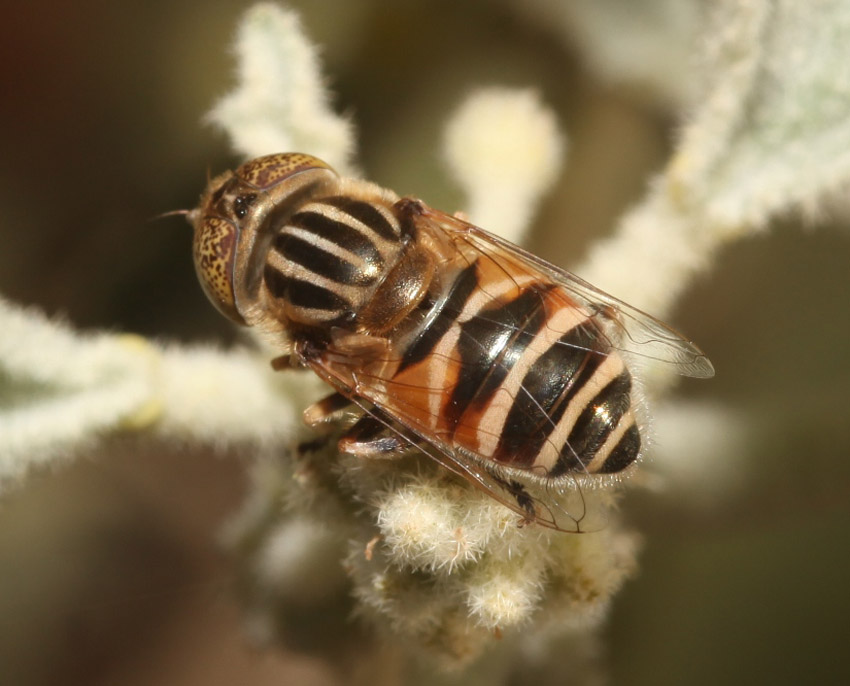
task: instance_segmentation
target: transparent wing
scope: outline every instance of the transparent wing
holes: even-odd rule
[[[438,416],[446,410],[437,400],[452,396],[459,378],[470,371],[460,358],[446,360],[460,371],[454,379],[447,374],[434,377],[388,378],[382,371],[383,364],[396,364],[402,354],[387,340],[384,346],[375,345],[374,350],[381,349],[379,355],[363,354],[344,344],[307,356],[307,364],[317,375],[391,431],[450,471],[464,478],[496,500],[519,514],[523,519],[564,532],[582,532],[600,529],[606,524],[599,508],[588,508],[582,485],[593,479],[594,485],[607,477],[576,472],[550,478],[544,470],[503,465],[460,446],[453,431],[482,430],[474,421],[461,420],[450,429],[443,427],[436,429],[446,418]],[[457,312],[445,308],[432,326],[439,327],[443,321],[456,326]],[[535,419],[549,421],[542,410]],[[522,387],[520,391],[533,401],[533,395]]]
[[[420,204],[421,212],[416,219],[424,228],[437,226],[457,242],[461,242],[490,259],[503,261],[507,270],[544,274],[558,284],[561,289],[591,312],[602,330],[608,332],[609,343],[615,349],[645,358],[672,365],[679,374],[697,378],[708,378],[714,375],[713,366],[703,351],[672,328],[648,314],[598,289],[581,278],[542,259],[503,239],[458,218]]]
[[[605,515],[601,510],[588,508],[578,475],[557,479],[537,475],[529,471],[503,467],[450,444],[422,426],[412,413],[406,412],[404,406],[392,401],[394,384],[357,376],[358,386],[356,394],[339,380],[350,372],[345,367],[359,365],[359,360],[353,358],[348,362],[335,355],[332,360],[313,360],[308,363],[315,373],[327,382],[412,447],[422,452],[453,473],[465,479],[505,506],[517,513],[526,521],[568,533],[580,533],[601,529],[605,524]]]

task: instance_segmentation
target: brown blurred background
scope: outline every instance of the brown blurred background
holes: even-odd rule
[[[712,382],[686,384],[682,393],[739,413],[755,437],[739,456],[744,483],[716,507],[692,508],[674,493],[630,497],[627,513],[647,537],[639,575],[617,599],[605,635],[608,669],[615,684],[847,683],[850,603],[850,428],[848,420],[850,294],[848,226],[825,222],[808,231],[791,222],[727,250],[682,302],[674,322],[707,349],[719,373]],[[194,206],[207,174],[233,165],[224,137],[200,122],[211,103],[232,85],[231,37],[245,2],[115,2],[83,0],[49,7],[18,2],[5,8],[0,33],[0,290],[4,297],[66,318],[78,327],[130,331],[175,341],[233,340],[233,330],[203,299],[190,262],[188,229],[179,218],[148,221],[161,212]],[[0,502],[0,684],[346,684],[356,679],[294,644],[269,653],[250,650],[230,588],[229,561],[215,545],[221,524],[238,508],[246,486],[245,461],[162,447],[143,449],[117,442],[52,474],[40,474]],[[674,120],[637,89],[607,87],[587,73],[576,50],[555,34],[521,21],[501,3],[432,1],[396,3],[299,1],[306,27],[321,50],[338,109],[352,113],[358,129],[361,165],[372,179],[452,211],[461,203],[435,152],[446,117],[474,85],[536,85],[570,136],[570,162],[536,223],[531,247],[569,266],[635,202],[669,154]]]

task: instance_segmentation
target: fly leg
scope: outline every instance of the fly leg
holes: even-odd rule
[[[338,422],[345,418],[345,415],[353,412],[352,403],[349,399],[339,393],[334,392],[306,408],[302,415],[303,421],[308,427],[317,428],[332,423]]]
[[[342,435],[338,443],[338,447],[341,452],[368,459],[384,459],[397,457],[408,450],[410,446],[383,423],[378,419],[370,415],[364,415]]]
[[[312,429],[322,428],[340,421],[344,419],[346,414],[353,412],[351,401],[344,396],[335,392],[314,403],[304,410],[302,417],[305,424]],[[295,451],[299,457],[323,449],[332,439],[332,435],[325,434],[298,444]]]
[[[338,448],[340,452],[363,458],[393,458],[408,450],[410,446],[378,418],[370,414],[365,414],[346,430],[338,441]],[[333,393],[307,408],[303,414],[304,421],[310,428],[317,428],[341,421],[354,411],[352,407],[353,403],[340,393]]]

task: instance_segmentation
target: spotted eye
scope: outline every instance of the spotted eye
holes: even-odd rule
[[[253,193],[239,196],[233,201],[233,212],[236,217],[240,219],[244,218],[248,213],[251,206],[257,198],[257,194]]]
[[[300,172],[316,169],[323,169],[334,172],[330,166],[318,158],[302,153],[278,153],[257,158],[248,162],[237,169],[235,175],[243,181],[259,189],[264,190],[271,188],[290,176]]]
[[[234,290],[233,273],[238,236],[238,230],[234,224],[222,218],[207,216],[201,216],[196,224],[193,246],[193,253],[196,270],[203,289],[210,300],[224,315],[240,324],[246,324],[237,309]]]

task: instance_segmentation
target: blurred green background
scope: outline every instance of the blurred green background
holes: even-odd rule
[[[850,317],[849,226],[826,221],[804,228],[791,221],[728,249],[681,303],[674,322],[708,351],[719,373],[712,382],[687,383],[680,393],[736,413],[751,432],[744,450],[730,457],[740,479],[728,495],[696,507],[675,492],[636,494],[626,502],[626,516],[646,535],[639,575],[617,599],[604,635],[605,665],[613,684],[849,683],[850,612],[850,414],[848,410]],[[221,135],[202,123],[202,115],[232,84],[231,37],[245,2],[119,2],[83,0],[50,6],[20,3],[7,7],[0,29],[0,294],[87,328],[129,331],[175,341],[234,340],[234,329],[206,303],[193,275],[189,228],[178,218],[148,221],[160,212],[193,206],[207,178],[236,162]],[[300,684],[395,683],[392,669],[361,664],[351,653],[335,665],[292,644],[267,653],[248,649],[237,605],[229,593],[229,562],[215,544],[220,525],[238,508],[246,487],[246,460],[162,447],[144,448],[117,440],[89,459],[32,479],[0,502],[0,684]],[[538,216],[529,247],[568,267],[643,194],[669,155],[675,123],[670,111],[638,87],[604,85],[588,71],[578,50],[555,32],[521,19],[505,3],[429,1],[397,3],[296,1],[312,39],[322,46],[325,72],[339,108],[356,121],[362,167],[373,180],[451,211],[461,205],[436,152],[444,122],[466,93],[478,85],[535,86],[554,109],[571,143],[564,173]]]

